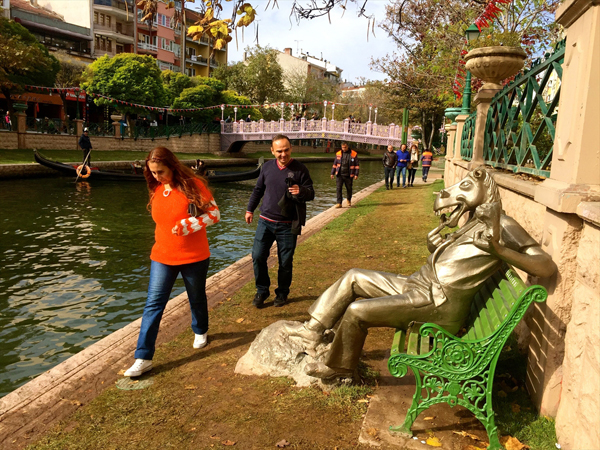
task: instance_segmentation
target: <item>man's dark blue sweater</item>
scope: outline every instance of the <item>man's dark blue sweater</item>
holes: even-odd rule
[[[315,195],[311,178],[307,168],[301,163],[293,159],[282,169],[275,160],[270,160],[264,164],[248,204],[247,211],[253,213],[262,198],[262,203],[260,207],[260,216],[268,221],[287,222],[299,221],[299,225],[304,225],[306,218],[306,206],[305,202],[313,200]],[[288,186],[298,185],[300,190],[299,194],[286,196],[295,204],[296,208],[289,208],[292,212],[291,216],[285,216],[279,203],[288,191]]]

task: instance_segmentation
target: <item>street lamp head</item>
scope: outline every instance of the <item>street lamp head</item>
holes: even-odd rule
[[[225,107],[225,106],[223,103],[221,106],[221,110],[224,111]]]
[[[237,113],[238,109],[237,107],[234,107],[234,112]]]
[[[328,102],[326,99],[323,103],[325,107],[327,106]]]
[[[475,24],[471,24],[465,31],[465,36],[468,42],[476,39],[479,38],[480,34],[481,33],[479,29]]]

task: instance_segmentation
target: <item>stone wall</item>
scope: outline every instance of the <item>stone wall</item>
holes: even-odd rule
[[[12,132],[7,131],[0,133],[0,149],[18,149],[18,139],[17,132]]]

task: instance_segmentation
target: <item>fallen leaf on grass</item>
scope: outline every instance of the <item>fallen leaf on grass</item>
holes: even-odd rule
[[[220,443],[226,446],[232,446],[236,445],[236,442],[234,441],[229,440],[225,440]]]
[[[276,447],[279,448],[283,448],[289,446],[290,444],[291,443],[284,439],[276,443]]]
[[[230,301],[233,299],[230,297],[225,299],[227,300],[225,301]]]
[[[435,418],[435,416],[431,416],[429,417],[425,417],[424,420],[434,420]]]
[[[498,396],[501,397],[507,397],[507,393],[505,391],[501,390],[498,392]]]
[[[185,385],[184,388],[186,390],[194,390],[198,388],[194,385]]]
[[[220,440],[220,437],[216,435],[211,435],[210,437],[211,439]]]
[[[471,445],[467,445],[463,450],[484,450],[486,449],[482,448],[475,446]]]
[[[511,436],[504,436],[500,439],[500,443],[507,449],[505,450],[516,450],[529,449],[529,446],[520,442],[518,439]]]
[[[120,370],[117,374],[118,375],[122,375],[120,376],[124,375],[125,371],[125,369]]]
[[[463,431],[457,432],[459,431],[453,431],[453,433],[457,434],[462,436],[471,438],[471,439],[480,441],[481,439],[477,436],[473,434]]]
[[[377,437],[378,435],[379,430],[375,428],[370,428],[366,430],[367,432],[370,436]]]
[[[190,429],[190,432],[193,431],[197,430],[196,429],[196,427],[194,427]]]
[[[71,402],[70,400],[71,404],[78,406],[82,406],[82,403],[80,401],[76,400],[72,400]]]
[[[512,403],[514,404],[511,404],[511,409],[513,413],[519,413],[521,409],[520,405],[516,403]]]
[[[441,447],[442,445],[438,438],[436,437],[429,437],[426,441],[427,444],[431,446],[437,447]]]
[[[245,319],[244,318],[240,318],[236,320],[236,323],[240,323],[244,322]]]
[[[367,403],[370,401],[366,399],[361,399],[356,402],[358,403]]]
[[[227,363],[223,363],[222,362],[221,367],[223,367],[227,366]]]

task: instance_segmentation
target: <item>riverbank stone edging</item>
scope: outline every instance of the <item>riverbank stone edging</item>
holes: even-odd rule
[[[134,360],[133,356],[141,323],[140,318],[71,357],[0,399],[0,448],[7,450],[22,449],[43,433],[114,384],[120,376],[119,371],[128,367]],[[251,255],[247,255],[226,268],[207,279],[207,293],[209,309],[213,308],[254,278]],[[182,293],[169,301],[164,313],[158,338],[157,345],[170,341],[188,328],[190,323],[190,312],[186,293]],[[299,245],[344,212],[346,208],[331,208],[308,220],[298,240]],[[380,181],[354,194],[353,203],[358,203],[384,184]],[[273,245],[268,262],[269,267],[274,267],[277,262],[276,244]]]

